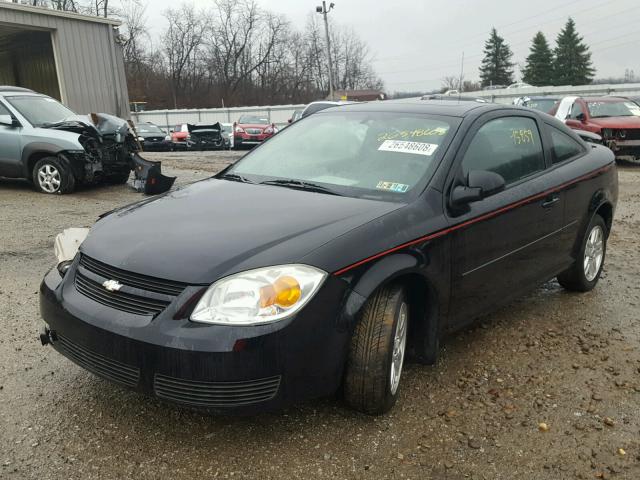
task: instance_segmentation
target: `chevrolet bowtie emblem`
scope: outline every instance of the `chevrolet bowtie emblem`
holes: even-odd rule
[[[103,281],[102,285],[105,289],[111,292],[115,292],[120,290],[121,289],[123,285],[119,282],[115,280],[108,280],[104,282]]]

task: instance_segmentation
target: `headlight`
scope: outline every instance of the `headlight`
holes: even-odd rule
[[[314,267],[303,265],[282,265],[251,270],[226,277],[214,283],[205,293],[196,306],[191,316],[192,321],[212,324],[235,325],[255,325],[269,323],[284,319],[298,311],[312,298],[328,274]]]
[[[59,263],[56,268],[61,276],[64,277],[66,273],[71,266],[73,262],[73,260],[66,260]]]
[[[140,137],[139,135],[138,140],[138,141],[143,142],[145,140],[144,137]]]
[[[171,136],[170,135],[166,135],[168,136],[165,136],[164,140],[166,141],[170,141],[171,140]]]

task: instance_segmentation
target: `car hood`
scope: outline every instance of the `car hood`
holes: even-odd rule
[[[243,128],[250,128],[265,129],[271,125],[269,124],[242,124],[238,123],[237,126]]]
[[[128,132],[128,125],[126,121],[118,117],[112,115],[101,113],[93,113],[89,115],[77,115],[71,116],[59,122],[44,126],[42,128],[67,131],[79,134],[88,133],[94,136],[117,136],[117,141],[122,142]]]
[[[82,253],[112,266],[141,274],[194,284],[208,284],[226,275],[258,267],[297,262],[307,254],[353,229],[403,206],[402,204],[346,197],[296,190],[277,186],[257,185],[214,179],[210,179],[116,211],[107,215],[95,224],[81,248]],[[314,267],[325,268],[324,264]]]
[[[624,116],[622,117],[613,117],[595,118],[591,118],[591,123],[595,124],[604,128],[640,128],[640,116]]]

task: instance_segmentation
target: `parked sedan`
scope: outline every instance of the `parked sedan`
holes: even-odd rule
[[[214,411],[257,412],[281,407],[302,399],[342,392],[348,405],[372,415],[388,411],[397,400],[406,355],[422,363],[434,363],[442,336],[507,303],[554,277],[568,290],[582,292],[594,289],[602,271],[618,193],[614,155],[604,146],[588,145],[561,122],[537,111],[485,103],[408,101],[341,106],[322,111],[288,128],[215,177],[100,217],[72,260],[62,262],[45,276],[40,291],[41,314],[46,323],[41,339],[84,368],[110,380],[173,402]]]
[[[144,151],[167,151],[171,149],[171,137],[158,126],[149,122],[136,124],[135,128],[138,135],[138,140],[142,146]]]
[[[274,124],[270,122],[268,118],[255,115],[242,115],[238,121],[234,123],[234,149],[242,148],[247,146],[252,147],[261,143],[274,135],[279,131]]]

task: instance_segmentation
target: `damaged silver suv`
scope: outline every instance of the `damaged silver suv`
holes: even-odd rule
[[[20,87],[0,87],[0,177],[23,178],[32,181],[36,189],[44,193],[59,194],[72,192],[77,184],[99,181],[122,184],[128,180],[132,167],[131,154],[139,149],[126,121],[114,116],[104,114],[78,115],[53,98]]]

